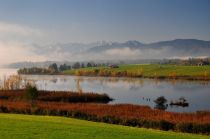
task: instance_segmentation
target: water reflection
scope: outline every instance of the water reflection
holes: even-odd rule
[[[81,78],[75,78],[76,86],[77,90],[79,93],[83,93],[82,86],[81,88],[80,82],[85,81]]]
[[[194,81],[172,80],[145,79],[139,78],[122,78],[88,77],[62,76],[44,76],[33,75],[29,76],[22,76],[26,80],[33,80],[37,85],[39,89],[46,90],[60,90],[65,91],[70,90],[77,91],[81,90],[81,92],[90,92],[107,93],[111,97],[116,100],[110,103],[127,103],[145,105],[150,105],[153,109],[155,105],[154,101],[157,97],[162,96],[168,99],[168,101],[176,100],[183,96],[183,97],[187,99],[190,105],[189,107],[182,107],[168,106],[166,111],[190,112],[200,110],[210,110],[210,105],[209,101],[210,97],[210,86],[209,82],[203,81]]]

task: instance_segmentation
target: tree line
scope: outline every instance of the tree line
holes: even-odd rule
[[[210,65],[210,57],[206,58],[197,58],[181,59],[165,59],[160,63],[163,64],[177,65],[192,66],[199,66]]]
[[[64,64],[66,63],[59,65],[55,63],[52,64],[47,67],[43,68],[37,67],[27,68],[23,68],[18,70],[18,74],[53,74],[61,72],[67,70],[77,69],[91,67],[96,67],[107,66],[110,64],[108,63],[99,63],[89,62],[85,63],[75,62],[74,64],[70,65]]]

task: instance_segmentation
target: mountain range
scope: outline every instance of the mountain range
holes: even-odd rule
[[[160,59],[165,59],[177,58],[182,59],[192,57],[210,57],[210,41],[199,40],[195,39],[174,39],[176,40],[162,41],[151,43],[142,43],[138,41],[134,40],[128,41],[122,43],[118,42],[99,42],[86,44],[78,43],[67,43],[63,44],[61,43],[45,45],[40,45],[36,44],[30,45],[30,50],[36,55],[40,56],[45,57],[46,61],[66,61],[70,62],[83,61],[93,61],[108,60],[106,61],[115,60],[120,60],[127,61],[131,60]],[[29,63],[25,62],[30,65]],[[41,65],[41,63],[38,64]],[[22,63],[17,63],[20,64]]]
[[[210,41],[206,41],[194,39],[176,39],[174,40],[166,41],[162,41],[158,42],[145,44],[134,40],[135,41],[128,41],[124,43],[108,43],[104,45],[98,46],[93,47],[88,50],[88,52],[100,52],[105,51],[111,49],[117,49],[128,48],[132,50],[139,49],[139,50],[152,49],[159,49],[170,48],[173,50],[180,50],[184,52],[185,51],[187,55],[188,53],[192,55],[198,54],[209,54],[210,46]],[[206,52],[205,50],[208,50],[207,53]]]

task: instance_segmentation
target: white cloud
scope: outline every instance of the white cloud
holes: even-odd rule
[[[47,59],[43,56],[38,55],[33,52],[33,48],[26,44],[31,44],[35,42],[37,42],[42,43],[46,38],[46,33],[39,29],[33,28],[28,26],[10,23],[2,22],[0,20],[0,65],[6,64],[14,62],[23,61],[42,61]]]
[[[118,56],[127,56],[125,57],[130,56],[135,56],[141,54],[141,51],[139,50],[130,50],[132,49],[125,47],[127,48],[115,49],[110,49],[106,51],[105,50],[105,54],[113,56],[117,55]]]
[[[47,59],[43,56],[40,56],[32,52],[33,51],[29,48],[31,47],[24,46],[23,44],[19,43],[15,42],[17,43],[10,43],[0,42],[0,65],[2,65],[14,62],[25,61],[42,61]]]
[[[31,27],[24,25],[9,23],[0,21],[0,41],[9,42],[15,42],[13,41],[22,42],[26,42],[30,43],[37,42],[43,42],[47,37],[47,33],[42,30],[37,28]]]

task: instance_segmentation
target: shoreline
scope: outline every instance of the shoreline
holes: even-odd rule
[[[38,96],[36,99],[37,101],[48,102],[56,102],[75,103],[103,103],[105,104],[109,102],[115,100],[106,94],[102,94],[90,92],[83,92],[65,91],[48,91],[40,90],[36,92]],[[10,101],[27,101],[26,94],[26,90],[24,89],[21,89],[17,90],[0,90],[0,101],[5,101],[3,100]]]
[[[41,72],[40,73],[41,69],[35,69],[31,68],[27,69],[20,69],[18,70],[18,74],[23,75],[65,75],[78,76],[99,77],[119,77],[140,78],[146,78],[155,79],[166,80],[164,79],[173,80],[195,80],[206,81],[210,81],[210,66],[186,66],[166,65],[151,64],[148,64],[144,65],[120,65],[120,66],[116,68],[104,67],[90,67],[75,69],[61,71],[53,72]],[[33,70],[37,70],[38,71],[33,71]]]
[[[160,77],[154,76],[143,76],[139,77],[127,76],[109,76],[93,75],[82,75],[68,74],[62,73],[59,73],[55,74],[17,74],[21,76],[22,75],[32,75],[30,76],[36,75],[40,76],[44,75],[48,76],[50,75],[54,76],[52,75],[59,76],[57,75],[68,76],[83,77],[106,77],[121,78],[131,78],[146,79],[150,79],[165,80],[179,80],[194,81],[210,81],[210,75],[209,77],[193,76],[179,76],[175,77],[159,76]]]

